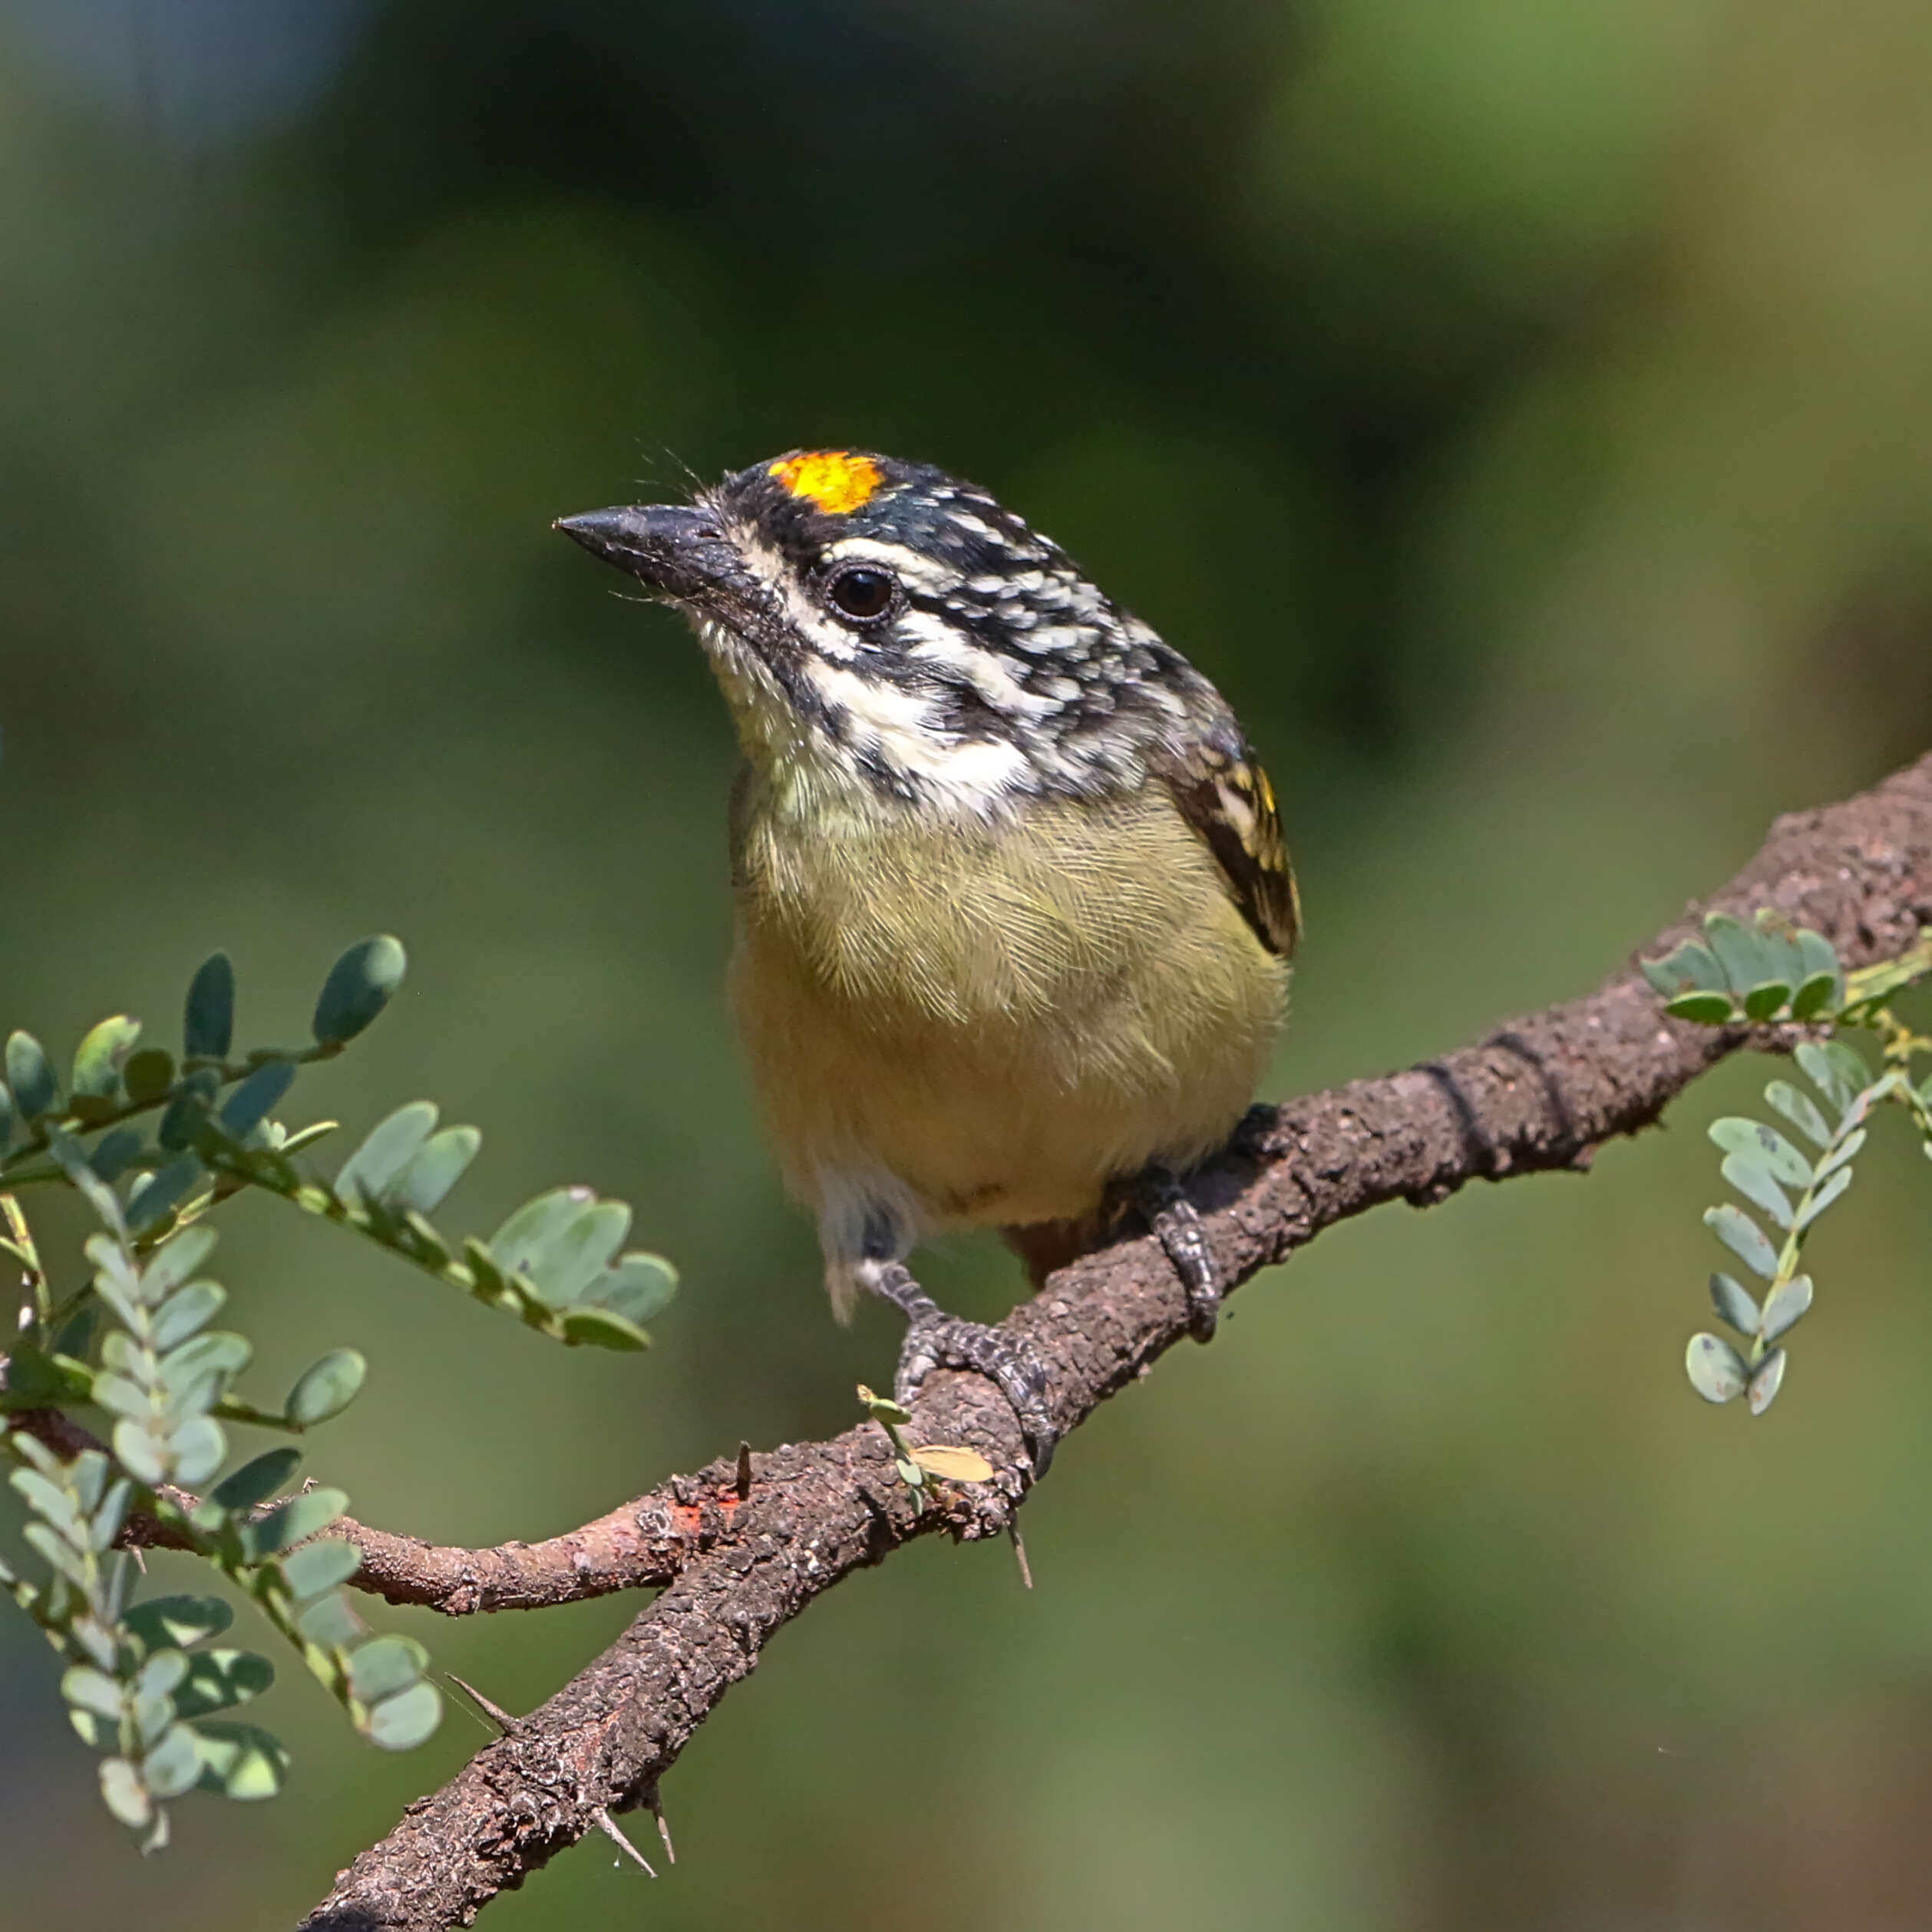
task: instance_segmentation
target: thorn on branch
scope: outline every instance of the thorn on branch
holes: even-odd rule
[[[599,1829],[641,1867],[646,1874],[653,1878],[657,1876],[655,1870],[615,1822],[606,1808],[599,1805],[591,1813],[593,1820]]]
[[[675,1865],[676,1857],[670,1831],[662,1809],[657,1786],[652,1784],[646,1802],[654,1818],[659,1834],[664,1847],[668,1862]]]
[[[1009,1521],[1008,1528],[1020,1576],[1025,1587],[1030,1591],[1035,1587],[1029,1563],[1016,1517]]]
[[[753,1478],[751,1447],[748,1441],[741,1440],[738,1452],[735,1481],[736,1494],[741,1501],[749,1501]]]
[[[464,1679],[453,1672],[445,1672],[445,1675],[497,1726],[501,1734],[507,1736],[516,1729],[520,1721]]]

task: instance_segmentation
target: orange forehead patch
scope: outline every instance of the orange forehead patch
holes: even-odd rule
[[[883,474],[870,457],[844,451],[820,451],[805,453],[773,463],[768,471],[792,496],[809,500],[826,513],[846,514],[862,507],[883,484]]]

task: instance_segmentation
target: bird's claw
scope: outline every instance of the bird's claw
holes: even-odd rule
[[[1158,1240],[1183,1286],[1188,1302],[1190,1333],[1197,1342],[1207,1342],[1215,1334],[1224,1292],[1220,1276],[1207,1243],[1202,1219],[1176,1176],[1162,1167],[1148,1169],[1135,1184],[1142,1215]]]
[[[987,1376],[999,1387],[1019,1422],[1036,1478],[1046,1474],[1057,1437],[1046,1400],[1047,1378],[1042,1366],[1032,1349],[1016,1346],[998,1329],[936,1311],[908,1326],[895,1377],[895,1398],[909,1406],[926,1377],[937,1369],[965,1369]]]

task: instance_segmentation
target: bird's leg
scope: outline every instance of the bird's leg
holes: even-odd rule
[[[1030,1348],[1016,1347],[995,1328],[947,1314],[927,1295],[902,1261],[890,1260],[868,1261],[861,1273],[866,1285],[905,1314],[908,1326],[895,1377],[894,1399],[910,1406],[925,1377],[938,1368],[971,1370],[990,1378],[1000,1388],[1019,1421],[1037,1478],[1045,1473],[1051,1463],[1056,1435],[1045,1399],[1046,1376],[1043,1366]]]
[[[1157,1164],[1147,1168],[1131,1183],[1133,1197],[1148,1227],[1160,1241],[1185,1291],[1188,1303],[1190,1332],[1197,1342],[1207,1343],[1215,1334],[1224,1290],[1220,1276],[1208,1246],[1201,1217],[1174,1173]]]

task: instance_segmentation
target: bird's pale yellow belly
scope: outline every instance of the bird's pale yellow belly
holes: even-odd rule
[[[1184,1168],[1224,1141],[1252,1097],[1282,1016],[1287,968],[1256,938],[1232,901],[1214,860],[1158,787],[1103,804],[1036,804],[1023,824],[985,824],[881,811],[802,832],[754,785],[740,801],[734,842],[739,910],[733,991],[739,1022],[788,1185],[820,1210],[832,1262],[843,1204],[870,1187],[905,1198],[920,1231],[972,1222],[1017,1225],[1089,1214],[1109,1181],[1158,1161]]]

